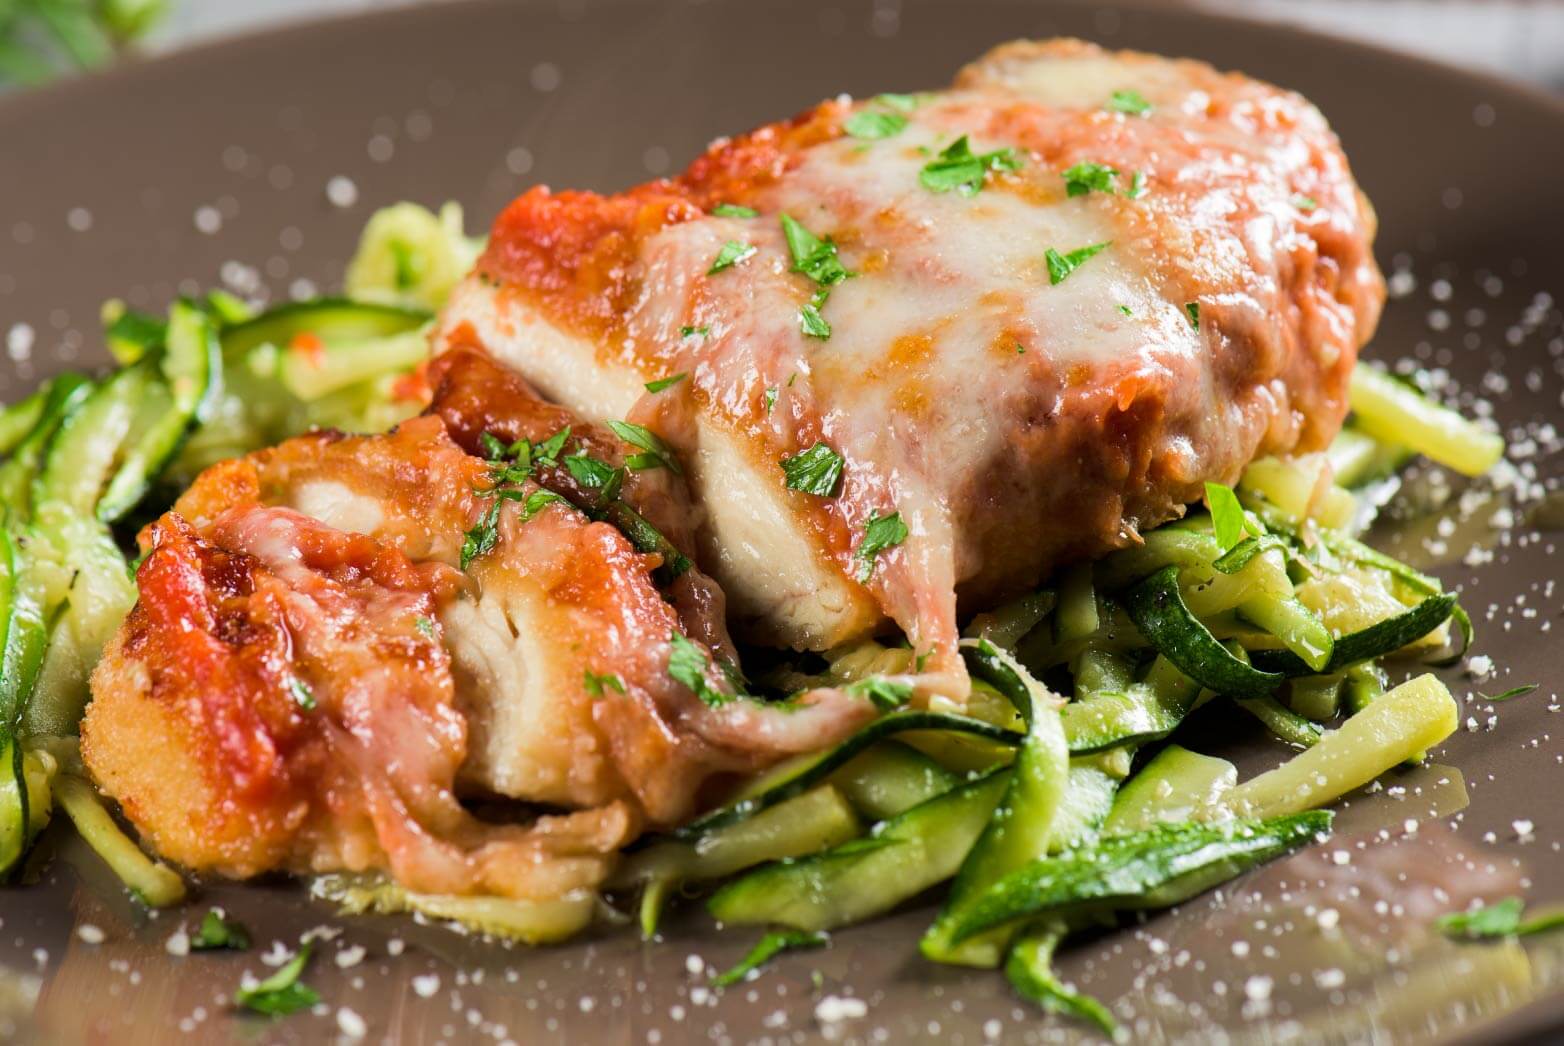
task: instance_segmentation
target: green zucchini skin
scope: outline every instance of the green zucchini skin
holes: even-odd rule
[[[13,526],[24,524],[30,516],[32,505],[31,496],[34,479],[44,462],[49,444],[62,423],[92,392],[95,383],[83,375],[70,372],[58,376],[49,384],[35,423],[30,431],[15,447],[10,457],[0,468],[0,510],[6,523]]]
[[[148,390],[127,435],[119,464],[97,504],[96,517],[106,523],[120,519],[143,499],[194,428],[206,420],[222,395],[222,352],[215,321],[202,309],[189,302],[177,302],[170,310],[166,344],[155,357],[162,382]]]
[[[22,747],[14,736],[7,736],[0,744],[0,876],[7,876],[25,854],[29,841],[29,794],[24,768]]]
[[[956,926],[953,934],[958,942],[1013,920],[1047,914],[1063,914],[1083,906],[1123,909],[1163,906],[1184,899],[1315,838],[1329,829],[1333,815],[1328,811],[1312,811],[1265,820],[1239,819],[1209,824],[1191,823],[1160,826],[1134,833],[1100,838],[1097,845],[1038,860],[998,880]]]
[[[952,714],[917,711],[894,712],[872,722],[817,760],[755,794],[712,812],[676,830],[672,835],[683,840],[693,839],[717,827],[738,821],[777,803],[797,795],[822,782],[851,759],[879,741],[907,731],[955,731],[1014,746],[1021,742],[1023,735],[976,719]]]
[[[1187,608],[1179,592],[1177,565],[1168,565],[1130,588],[1123,598],[1125,607],[1136,626],[1155,649],[1191,678],[1219,694],[1235,696],[1250,696],[1272,692],[1284,680],[1283,674],[1253,668],[1230,653]]]
[[[357,340],[390,336],[414,329],[430,320],[433,315],[425,310],[328,297],[282,304],[246,321],[227,327],[222,334],[223,349],[229,362],[264,344],[285,348],[299,334],[313,334],[327,344],[336,339]]]
[[[1281,676],[1292,677],[1339,672],[1353,665],[1389,654],[1425,636],[1451,617],[1457,604],[1456,595],[1444,594],[1427,598],[1404,613],[1379,622],[1359,631],[1336,639],[1330,660],[1323,669],[1314,669],[1290,651],[1257,650],[1251,656],[1255,664]]]
[[[724,886],[707,902],[710,913],[724,924],[776,924],[802,930],[827,930],[871,918],[955,874],[985,825],[1009,782],[1008,770],[995,770],[882,823],[869,835],[811,857],[767,865]]]
[[[51,439],[45,460],[33,483],[32,498],[35,505],[56,501],[83,515],[94,515],[100,494],[116,466],[123,442],[129,435],[139,407],[158,378],[155,368],[147,361],[119,370],[96,386],[80,406],[65,418]]]

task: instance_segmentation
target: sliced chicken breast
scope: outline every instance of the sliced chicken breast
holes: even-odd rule
[[[702,560],[726,590],[737,628],[768,643],[823,650],[895,622],[922,654],[938,687],[957,694],[965,682],[954,650],[958,604],[983,605],[1038,583],[1058,563],[1123,547],[1200,496],[1205,480],[1231,482],[1254,456],[1320,448],[1346,413],[1346,378],[1379,313],[1384,289],[1370,250],[1375,221],[1324,118],[1300,96],[1204,65],[1060,41],[1004,45],[965,70],[949,91],[822,104],[792,120],[716,143],[682,175],[611,196],[533,188],[500,215],[477,271],[457,290],[443,317],[436,346],[480,344],[555,401],[593,418],[627,418],[653,430],[679,451],[702,511]],[[822,444],[843,462],[839,481],[791,482],[781,463]]]
[[[139,579],[141,598],[99,671],[83,733],[87,766],[160,852],[191,867],[244,876],[273,868],[315,871],[383,868],[412,889],[533,896],[531,882],[503,880],[520,847],[542,847],[568,880],[586,885],[643,823],[672,824],[690,816],[713,774],[753,772],[786,755],[830,745],[873,713],[868,701],[817,691],[783,707],[742,696],[653,579],[663,559],[637,551],[620,531],[531,480],[512,477],[494,494],[502,463],[470,456],[452,441],[441,418],[429,415],[382,437],[309,436],[209,469],[144,538],[150,550]],[[499,796],[580,809],[579,820],[540,820],[540,835],[487,829],[460,812],[459,793]],[[588,447],[570,435],[556,442],[559,458]],[[689,612],[720,633],[700,603]]]

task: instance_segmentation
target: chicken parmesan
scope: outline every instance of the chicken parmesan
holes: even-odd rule
[[[958,614],[1033,586],[1058,564],[1123,547],[1200,496],[1204,481],[1231,482],[1255,456],[1318,449],[1333,437],[1347,409],[1346,378],[1381,309],[1383,284],[1371,254],[1374,217],[1323,117],[1299,96],[1203,65],[1064,42],[1006,44],[965,69],[948,91],[825,103],[792,120],[716,143],[682,175],[612,195],[533,188],[499,215],[484,257],[445,309],[435,348],[476,339],[551,398],[593,417],[626,417],[655,429],[682,454],[704,517],[703,551],[743,634],[764,642],[818,651],[898,625],[948,689],[961,686],[954,654]]]

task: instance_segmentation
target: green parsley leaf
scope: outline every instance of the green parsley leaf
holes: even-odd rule
[[[549,490],[538,489],[532,492],[525,497],[521,519],[524,523],[529,521],[544,508],[552,504],[569,504],[566,498],[559,494]]]
[[[1124,316],[1131,317],[1133,316],[1133,312],[1129,306],[1120,303],[1117,308]]]
[[[715,206],[711,212],[715,216],[747,219],[758,217],[760,213],[756,210],[745,206],[726,203],[722,203]]]
[[[766,414],[770,415],[775,405],[778,395],[778,389],[774,387],[768,387],[765,391],[763,398],[764,409]]]
[[[465,532],[463,544],[460,553],[460,566],[463,571],[467,570],[471,561],[492,551],[498,540],[498,522],[500,507],[500,501],[495,499],[480,516],[474,526]]]
[[[665,467],[677,475],[682,473],[682,469],[678,463],[674,451],[656,435],[642,426],[611,419],[607,424],[622,440],[646,452],[642,455],[637,455],[627,463],[637,470],[648,468]]]
[[[744,242],[730,240],[725,243],[707,271],[707,275],[713,275],[731,267],[745,260],[755,254],[757,250],[754,246]]]
[[[775,931],[766,933],[740,963],[713,979],[713,986],[726,987],[742,981],[776,956],[786,950],[818,948],[824,946],[830,940],[825,933],[814,931]]]
[[[1205,491],[1216,539],[1224,552],[1230,549],[1242,539],[1246,524],[1246,517],[1235,493],[1231,487],[1219,483],[1205,482]]]
[[[1075,165],[1063,172],[1062,176],[1066,183],[1066,192],[1068,197],[1075,197],[1088,194],[1093,191],[1108,193],[1116,192],[1116,179],[1119,172],[1114,168],[1096,162],[1084,161]]]
[[[538,463],[550,466],[557,465],[559,456],[571,433],[571,426],[566,426],[536,448],[534,455],[535,459]]]
[[[1017,342],[1015,346],[1017,354],[1024,354],[1026,350],[1025,346],[1021,343]]]
[[[683,372],[665,378],[646,383],[645,387],[648,392],[659,393],[679,383],[687,377],[687,373]]]
[[[1564,910],[1555,910],[1528,920],[1523,920],[1524,903],[1517,897],[1510,897],[1491,905],[1480,905],[1466,911],[1446,914],[1437,920],[1436,927],[1447,936],[1458,939],[1485,939],[1524,936],[1564,927]]]
[[[586,669],[584,676],[584,687],[593,698],[603,698],[606,689],[611,689],[621,694],[626,693],[626,687],[620,677],[613,673],[599,674]]]
[[[859,580],[866,583],[872,576],[877,556],[882,552],[899,545],[909,536],[909,530],[897,511],[882,517],[873,512],[865,524],[865,535],[855,555],[862,561],[859,572]]]
[[[867,697],[880,711],[892,711],[907,704],[914,692],[911,684],[888,680],[878,676],[873,676],[852,683],[843,688],[844,692],[854,697]]]
[[[225,914],[220,908],[213,908],[206,913],[196,933],[190,936],[190,948],[194,950],[244,950],[250,948],[251,940],[245,927],[237,921],[227,919]]]
[[[851,137],[867,140],[878,140],[892,137],[902,132],[908,124],[908,117],[894,112],[883,112],[865,109],[855,112],[843,125],[844,131]]]
[[[299,980],[311,956],[311,946],[305,943],[292,959],[270,976],[249,987],[242,987],[234,992],[234,1004],[258,1013],[275,1016],[285,1016],[313,1006],[320,1001],[320,995]]]
[[[705,676],[709,663],[708,658],[699,646],[676,631],[670,633],[669,640],[672,647],[667,670],[671,678],[687,687],[704,703],[710,707],[716,707],[731,701],[733,697],[712,687]]]
[[[485,431],[480,436],[480,442],[487,460],[492,461],[500,461],[507,457],[507,445],[489,432]]]
[[[290,676],[288,683],[288,688],[295,703],[304,711],[312,711],[318,706],[311,688],[302,680],[295,676]]]
[[[1527,684],[1512,688],[1491,696],[1481,693],[1477,693],[1479,698],[1492,703],[1502,702],[1528,694],[1539,689],[1540,684]]]
[[[827,339],[831,336],[832,328],[819,311],[828,296],[822,291],[813,296],[810,301],[800,307],[798,315],[801,331],[807,336],[823,340]]]
[[[1152,110],[1152,104],[1137,91],[1132,89],[1114,91],[1106,105],[1109,111],[1138,116],[1144,116]]]
[[[911,112],[920,106],[923,101],[923,96],[903,93],[882,93],[875,96],[873,102],[904,112]]]
[[[1317,209],[1318,205],[1317,201],[1311,197],[1303,194],[1297,194],[1292,199],[1293,205],[1298,209],[1302,211],[1309,212]]]
[[[1004,148],[985,154],[973,154],[967,135],[963,135],[920,170],[920,183],[932,192],[942,193],[954,190],[965,196],[974,195],[982,189],[987,171],[1013,171],[1019,168],[1021,162],[1012,149]]]
[[[836,245],[828,238],[818,237],[785,212],[780,220],[793,263],[792,271],[801,273],[823,287],[833,285],[846,279],[852,275],[840,262]]]
[[[681,326],[680,331],[681,337],[686,338],[698,335],[704,337],[708,335],[710,331],[709,326]]]
[[[1062,254],[1052,247],[1047,250],[1045,256],[1051,285],[1057,285],[1088,260],[1111,245],[1112,240],[1090,245]]]
[[[434,621],[430,618],[425,616],[419,616],[415,618],[415,629],[427,638],[435,638],[436,633]]]
[[[600,490],[608,486],[613,480],[616,469],[604,461],[590,456],[584,450],[563,459],[563,463],[570,474],[580,485],[591,489]]]
[[[1185,310],[1192,328],[1197,331],[1200,329],[1200,303],[1191,301],[1185,304]]]
[[[818,441],[810,447],[795,455],[782,459],[779,464],[786,477],[785,486],[790,489],[825,497],[835,497],[838,492],[844,467],[844,458],[823,441]]]
[[[1137,170],[1132,174],[1130,186],[1123,194],[1127,199],[1138,199],[1145,195],[1147,180],[1144,172]]]

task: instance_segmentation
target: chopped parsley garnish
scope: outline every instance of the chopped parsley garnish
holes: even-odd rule
[[[428,638],[434,638],[436,634],[434,621],[428,617],[421,615],[415,618],[415,627],[419,633]]]
[[[697,336],[704,337],[708,335],[710,331],[709,326],[681,326],[680,331],[681,337],[686,338]]]
[[[1020,342],[1015,343],[1015,349],[1017,354],[1024,354],[1026,351],[1025,345]]]
[[[793,263],[792,271],[804,274],[810,279],[823,287],[831,286],[846,279],[852,274],[840,262],[836,245],[827,237],[821,239],[785,212],[781,217],[781,224]]]
[[[920,173],[920,183],[931,192],[942,193],[954,190],[965,196],[974,195],[982,189],[987,172],[992,171],[1014,171],[1020,167],[1020,160],[1012,149],[1004,148],[983,154],[973,154],[968,137],[964,135],[938,154],[937,158],[924,166]]]
[[[614,483],[617,470],[606,462],[588,455],[584,449],[563,459],[563,463],[572,477],[584,487],[596,490],[601,490]],[[622,482],[622,472],[620,478]]]
[[[687,687],[704,703],[710,707],[716,707],[731,701],[733,697],[712,687],[705,676],[710,661],[699,646],[677,631],[669,633],[671,648],[667,671],[671,678]]]
[[[507,457],[508,448],[506,444],[486,430],[480,436],[480,442],[487,460],[492,461],[500,461]]]
[[[1088,260],[1112,244],[1110,240],[1090,245],[1062,254],[1054,248],[1050,248],[1044,253],[1051,285],[1057,285]]]
[[[676,474],[682,474],[682,470],[671,447],[645,427],[622,421],[611,420],[606,423],[626,443],[641,449],[644,453],[631,456],[625,463],[633,470],[639,471],[654,468],[665,467]]]
[[[1066,183],[1066,192],[1068,197],[1082,196],[1094,191],[1110,194],[1119,192],[1117,180],[1121,172],[1110,166],[1090,161],[1083,161],[1061,173]],[[1144,172],[1136,171],[1132,174],[1129,187],[1122,192],[1123,197],[1135,199],[1145,194],[1146,183]]]
[[[713,986],[724,987],[739,983],[783,951],[794,949],[816,948],[824,946],[830,940],[825,933],[814,931],[795,931],[768,931],[738,965],[712,979]]]
[[[190,947],[194,950],[247,950],[251,944],[251,939],[245,927],[237,921],[227,919],[222,909],[212,908],[205,914],[196,933],[190,936]]]
[[[1193,329],[1197,331],[1200,329],[1200,306],[1198,302],[1191,301],[1185,304],[1185,312]]]
[[[1066,192],[1068,197],[1075,197],[1088,194],[1093,191],[1112,193],[1116,191],[1116,180],[1119,172],[1115,168],[1091,161],[1084,161],[1075,165],[1063,172],[1062,176],[1066,183]]]
[[[473,560],[482,556],[493,550],[498,541],[498,523],[501,501],[496,499],[483,512],[474,526],[465,532],[460,554],[460,567],[465,572]]]
[[[240,987],[234,994],[234,1003],[258,1013],[275,1016],[285,1016],[313,1006],[321,1000],[319,994],[299,980],[310,958],[311,946],[305,943],[292,959],[270,976],[248,987]]]
[[[312,711],[318,706],[311,688],[302,680],[295,676],[290,676],[287,686],[296,705],[304,711]]]
[[[1523,936],[1564,927],[1564,911],[1555,910],[1528,920],[1523,920],[1524,904],[1519,897],[1510,897],[1491,905],[1480,905],[1467,911],[1446,914],[1437,920],[1437,928],[1447,936],[1458,939],[1485,939]]]
[[[855,555],[861,561],[859,580],[866,583],[873,574],[877,556],[882,552],[899,545],[909,536],[909,530],[897,511],[883,517],[873,512],[865,524],[865,535]]]
[[[1224,552],[1230,549],[1242,539],[1246,526],[1246,516],[1237,496],[1231,487],[1219,483],[1205,482],[1205,491],[1215,535],[1218,543]]]
[[[559,455],[571,433],[571,426],[566,426],[543,443],[538,445],[533,453],[533,457],[538,463],[550,466],[557,465]]]
[[[770,415],[775,405],[778,395],[778,389],[774,387],[768,387],[765,391],[763,398],[764,409],[766,414]]]
[[[831,337],[832,329],[829,323],[820,313],[820,309],[829,297],[829,291],[823,287],[813,295],[810,300],[800,307],[798,315],[801,332],[808,336],[823,340]]]
[[[1526,695],[1539,689],[1540,684],[1533,683],[1515,687],[1491,696],[1479,692],[1477,696],[1481,699],[1493,703],[1502,702]]]
[[[864,109],[854,113],[843,125],[844,131],[852,137],[867,140],[877,140],[892,137],[902,132],[908,124],[908,118],[904,115],[894,112],[884,112]]]
[[[593,698],[602,698],[606,690],[611,689],[623,695],[626,691],[625,685],[618,675],[610,673],[598,674],[586,669],[584,676],[584,687]]]
[[[1144,96],[1134,89],[1114,90],[1105,107],[1110,111],[1130,115],[1143,116],[1151,111],[1152,105]]]
[[[568,500],[561,495],[552,491],[540,489],[532,492],[525,497],[521,517],[522,522],[528,522],[545,507],[552,504],[568,504]]]
[[[835,244],[828,238],[818,237],[789,215],[782,214],[781,223],[793,263],[792,271],[803,274],[818,285],[816,293],[799,310],[800,329],[805,335],[821,339],[830,338],[831,326],[820,313],[829,296],[830,287],[854,275],[841,264]]]
[[[715,206],[711,212],[714,216],[748,219],[758,217],[760,213],[756,210],[742,205],[722,203]]]
[[[1318,206],[1317,201],[1311,197],[1303,194],[1294,195],[1292,202],[1297,209],[1307,212],[1315,210]]]
[[[708,275],[716,274],[741,262],[755,254],[757,249],[753,245],[740,241],[727,241],[722,247],[707,272]]]
[[[1127,317],[1133,317],[1133,312],[1130,307],[1124,304],[1119,304],[1117,307],[1118,311]]]
[[[907,704],[914,692],[911,684],[889,680],[878,676],[873,676],[852,683],[843,688],[844,692],[854,697],[867,697],[880,711],[892,711]]]
[[[818,441],[810,447],[795,455],[782,459],[779,464],[786,477],[785,486],[790,489],[825,497],[835,497],[839,488],[844,466],[844,458],[823,441]]]
[[[687,373],[683,372],[665,378],[646,383],[645,387],[648,392],[659,393],[677,384],[687,377]]]

